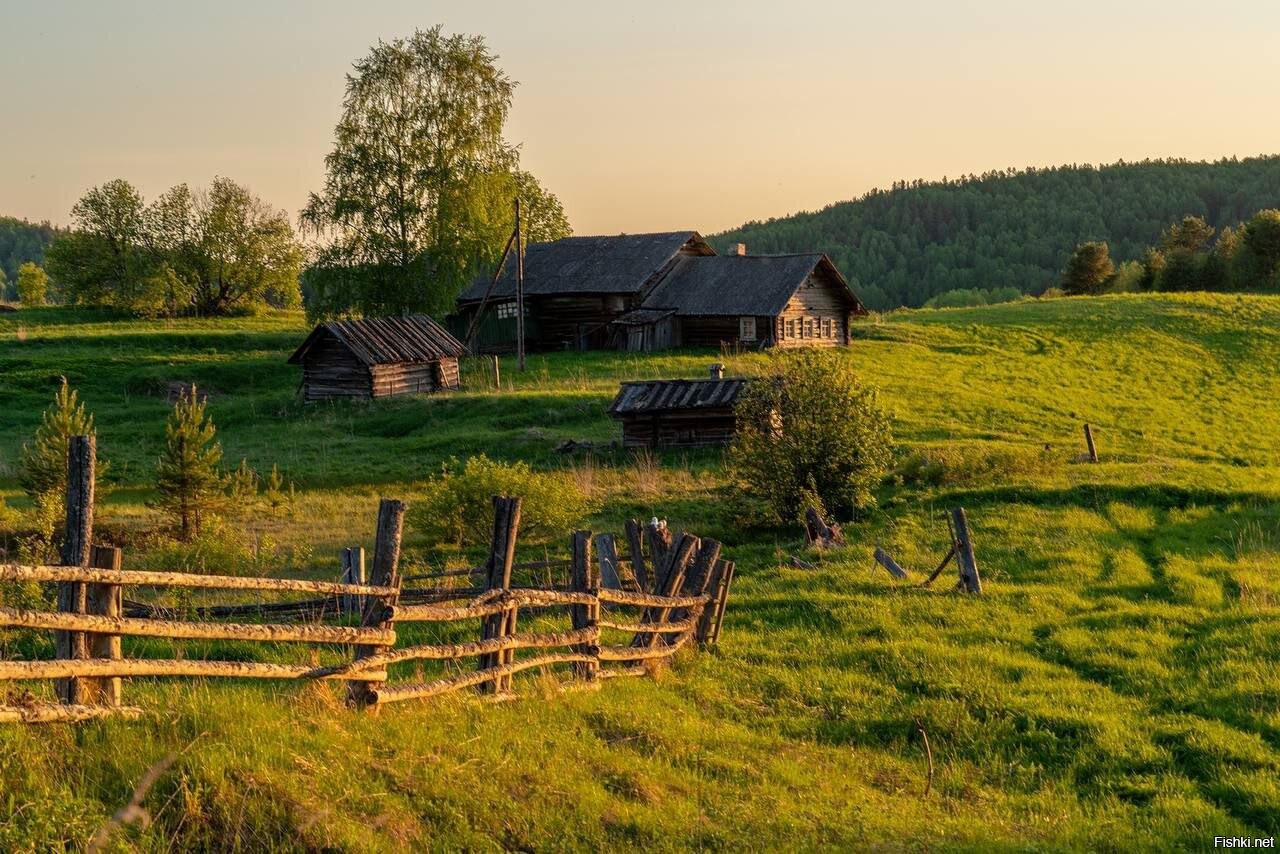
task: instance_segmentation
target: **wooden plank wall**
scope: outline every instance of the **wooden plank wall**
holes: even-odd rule
[[[792,297],[778,318],[775,333],[777,347],[833,347],[848,344],[848,309],[838,294],[839,284],[815,275],[810,277]],[[824,319],[831,321],[832,335],[823,336],[822,323]],[[787,336],[789,320],[798,333],[800,324],[803,324],[803,334]],[[813,336],[815,325],[818,334]]]
[[[625,448],[664,447],[695,447],[728,443],[733,437],[736,427],[736,421],[732,408],[680,412],[658,413],[647,413],[624,416],[622,423],[623,443]]]

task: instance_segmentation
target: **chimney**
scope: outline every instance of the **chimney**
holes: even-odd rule
[[[746,256],[746,247],[744,243],[737,243],[729,248],[728,254],[735,256]]]
[[[724,369],[725,367],[723,363],[715,363],[710,366],[710,375],[713,379],[720,380],[724,378]]]

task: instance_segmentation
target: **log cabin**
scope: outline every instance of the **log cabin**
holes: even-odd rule
[[[645,294],[683,257],[714,256],[714,251],[695,230],[644,234],[572,237],[527,245],[524,260],[526,346],[528,350],[599,349],[609,346],[610,321],[638,307]],[[480,332],[472,346],[478,352],[514,351],[516,334],[516,260],[512,256],[498,277],[478,279],[459,296],[455,314],[449,319],[450,329],[464,337],[476,313],[481,311]]]
[[[402,394],[425,393],[457,388],[459,384],[459,357],[465,353],[465,347],[446,330],[428,316],[413,316],[334,321],[318,325],[290,357],[288,363],[302,365],[302,393],[306,403],[335,398],[368,399]]]
[[[577,237],[529,245],[525,258],[525,325],[528,350],[611,348],[646,352],[674,347],[741,347],[745,348],[848,345],[852,319],[867,313],[836,266],[822,253],[749,256],[741,243],[728,255],[718,255],[696,231],[604,237]],[[474,349],[484,352],[514,351],[516,331],[516,277],[512,260],[496,279],[477,281],[463,293],[449,324],[456,334],[465,335],[479,313]]]
[[[726,444],[732,439],[736,429],[735,407],[747,380],[740,378],[725,378],[713,372],[713,378],[692,380],[683,379],[623,382],[609,410],[610,416],[621,423],[624,448],[691,447]]]

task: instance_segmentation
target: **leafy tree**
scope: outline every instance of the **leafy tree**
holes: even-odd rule
[[[22,263],[29,261],[41,266],[46,265],[46,251],[51,242],[64,231],[47,223],[34,223],[12,217],[0,216],[0,297],[4,296],[4,285],[16,280],[18,270]]]
[[[295,306],[300,300],[298,280],[305,255],[285,212],[272,209],[244,187],[226,178],[215,178],[209,190],[193,192],[184,184],[173,187],[148,206],[128,181],[116,180],[88,192],[72,211],[77,230],[58,239],[50,249],[50,261],[71,302],[116,307],[143,315],[190,313],[218,316],[261,306]]]
[[[178,522],[182,539],[188,540],[199,534],[204,519],[223,506],[225,498],[223,491],[226,479],[219,469],[222,452],[213,421],[205,416],[205,399],[198,397],[196,388],[193,384],[177,401],[167,423],[164,449],[158,461],[156,486],[160,496],[155,505],[169,514]]]
[[[1280,210],[1269,209],[1260,211],[1247,221],[1244,227],[1244,244],[1256,260],[1263,282],[1270,282],[1280,274]]]
[[[1204,255],[1179,248],[1166,254],[1164,267],[1155,278],[1155,289],[1160,291],[1181,292],[1200,290],[1204,288],[1203,265]]]
[[[1069,295],[1086,295],[1099,293],[1114,274],[1115,268],[1109,254],[1108,245],[1104,242],[1088,242],[1078,245],[1062,275],[1061,285],[1063,292]]]
[[[19,269],[17,284],[18,298],[22,305],[30,307],[44,305],[48,291],[49,279],[45,271],[32,262],[25,262]]]
[[[836,513],[851,513],[874,504],[873,488],[881,481],[891,461],[893,448],[889,417],[878,405],[876,389],[862,386],[848,361],[833,353],[807,349],[773,354],[765,376],[747,385],[737,408],[738,432],[728,451],[729,468],[739,493],[748,505],[764,502],[764,516],[774,522],[793,522],[815,499]]]
[[[1179,222],[1166,229],[1161,235],[1160,248],[1167,253],[1182,251],[1190,253],[1200,252],[1208,243],[1215,232],[1214,228],[1207,223],[1203,217],[1187,215]]]
[[[36,506],[37,526],[46,539],[50,536],[63,507],[67,481],[68,450],[70,437],[77,435],[96,435],[92,415],[87,413],[75,390],[70,389],[64,376],[51,406],[43,414],[31,445],[23,444],[19,472],[20,485]],[[100,458],[96,463],[96,477],[101,478],[109,469],[109,464]]]
[[[559,233],[566,228],[560,206],[529,175],[518,173],[518,151],[501,136],[516,85],[498,67],[482,37],[446,35],[439,26],[404,39],[378,43],[348,74],[343,114],[335,129],[334,147],[325,160],[326,178],[322,191],[312,194],[299,219],[305,229],[321,241],[308,276],[309,310],[318,317],[355,311],[369,315],[448,310],[460,289],[482,266],[494,263],[511,225],[511,202],[518,192],[529,193],[528,234]]]

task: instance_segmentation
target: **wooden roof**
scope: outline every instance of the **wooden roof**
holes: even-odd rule
[[[799,254],[696,257],[681,257],[641,304],[643,309],[674,309],[679,315],[778,315],[811,274],[826,278],[844,299],[852,313],[863,314],[865,310],[839,271],[824,253],[803,253]]]
[[[310,349],[326,336],[332,336],[344,345],[365,365],[394,364],[398,363],[431,361],[446,357],[457,357],[466,353],[466,347],[431,318],[424,315],[369,318],[355,320],[338,320],[318,325],[287,361],[292,364],[302,363]]]
[[[715,253],[697,232],[690,230],[658,233],[571,237],[551,242],[529,244],[524,251],[525,295],[544,296],[567,294],[637,294],[683,249],[711,255]],[[515,297],[516,276],[513,252],[501,276],[489,296],[490,300],[506,300]],[[460,304],[482,300],[493,279],[487,276],[473,282],[458,298]]]
[[[624,382],[608,411],[614,418],[634,414],[653,414],[665,412],[734,407],[748,380],[742,378],[708,379],[693,380],[661,380]]]

